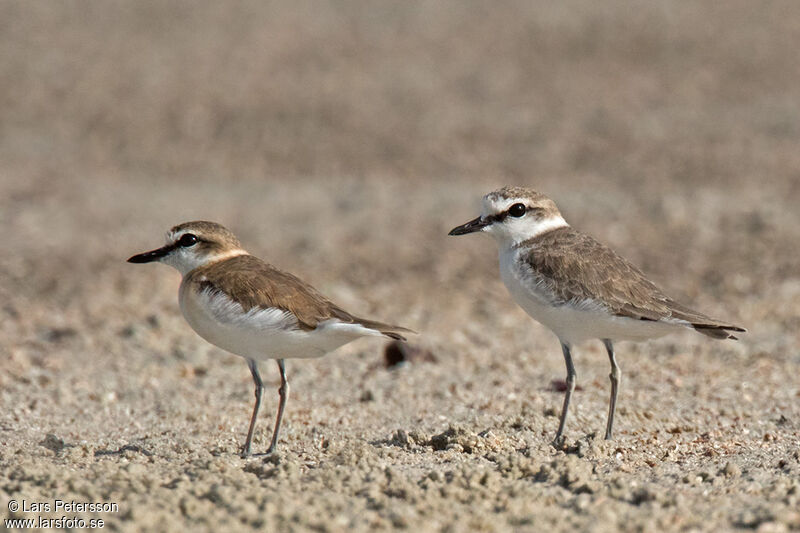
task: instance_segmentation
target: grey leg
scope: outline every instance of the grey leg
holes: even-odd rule
[[[261,401],[263,385],[258,369],[256,361],[252,359],[246,359],[252,375],[255,387],[255,403],[244,447],[241,454],[243,458],[251,454],[251,445],[255,424]]]
[[[290,386],[286,377],[284,359],[278,359],[277,363],[279,367],[281,378],[281,385],[279,389],[280,398],[276,421],[271,443],[266,453],[269,454],[275,450],[278,438],[281,423],[286,402],[288,398]]]
[[[614,419],[619,381],[621,374],[620,370],[616,362],[612,342],[608,339],[604,339],[603,342],[607,350],[611,366],[611,372],[609,375],[611,382],[611,393],[609,407],[609,411],[605,436],[605,439],[608,440],[612,438],[612,431]]]
[[[562,349],[567,369],[566,386],[566,390],[560,418],[558,430],[553,443],[556,447],[560,446],[566,422],[568,410],[572,394],[575,388],[576,382],[576,375],[570,351],[570,346],[562,342]]]

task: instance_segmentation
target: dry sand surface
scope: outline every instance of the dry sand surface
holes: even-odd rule
[[[114,531],[366,531],[396,529],[415,531],[783,531],[800,529],[800,67],[800,4],[794,1],[640,2],[571,0],[566,2],[283,3],[159,2],[0,2],[0,361],[0,517],[98,518]],[[572,224],[619,249],[679,300],[750,329],[738,342],[718,342],[690,332],[647,343],[617,345],[623,375],[614,441],[602,441],[609,385],[607,359],[599,341],[575,349],[579,388],[574,397],[565,451],[552,448],[565,373],[557,339],[513,305],[498,276],[495,246],[486,236],[447,238],[447,230],[477,215],[480,195],[504,184],[530,185],[554,197]],[[176,222],[213,219],[233,229],[253,253],[308,280],[348,310],[419,330],[411,345],[429,355],[400,368],[385,368],[383,340],[363,339],[321,359],[288,362],[292,390],[277,456],[244,460],[238,457],[252,406],[252,382],[244,360],[208,345],[187,327],[177,306],[178,273],[164,266],[125,264],[127,256],[162,245],[162,234]],[[55,500],[117,503],[117,512],[11,512],[10,501],[54,504]],[[261,364],[267,388],[254,447],[267,449],[277,400],[276,365]]]

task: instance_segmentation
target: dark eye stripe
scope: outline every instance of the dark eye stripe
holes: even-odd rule
[[[487,217],[487,220],[492,223],[499,222],[503,222],[508,216],[512,216],[509,213],[509,209],[500,213]],[[525,214],[534,213],[539,216],[545,209],[538,207],[526,207],[526,211]]]
[[[485,220],[488,224],[498,223],[502,223],[509,216],[509,210],[508,210],[492,215],[487,216]],[[540,216],[544,209],[539,207],[526,207],[526,211],[525,214],[531,213],[535,213],[536,216]]]

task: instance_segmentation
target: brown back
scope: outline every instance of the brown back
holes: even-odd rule
[[[602,302],[616,315],[645,320],[658,320],[672,318],[686,321],[695,326],[741,330],[737,327],[720,322],[675,302],[668,297],[635,266],[595,239],[570,227],[552,230],[519,245],[531,249],[528,262],[534,276],[555,295],[559,304],[589,300]]]
[[[222,293],[241,305],[245,312],[253,309],[276,308],[288,311],[295,315],[300,329],[313,330],[319,323],[332,318],[348,323],[357,323],[379,331],[394,338],[400,337],[396,332],[409,331],[404,328],[358,318],[339,307],[326,298],[310,285],[290,273],[281,270],[251,255],[240,255],[199,268],[188,274],[185,283],[192,283],[200,290]]]

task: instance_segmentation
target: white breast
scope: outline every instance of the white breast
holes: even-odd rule
[[[243,310],[242,306],[221,293],[208,291],[196,291],[181,284],[179,300],[182,313],[189,324],[199,335],[212,344],[237,355],[257,360],[283,358],[310,358],[319,357],[359,337],[381,335],[380,333],[356,324],[349,324],[333,319],[322,322],[314,329],[309,331],[300,329],[294,315],[282,309],[272,308]]]
[[[571,345],[592,338],[618,340],[641,340],[661,336],[680,326],[675,323],[645,321],[611,315],[601,301],[585,300],[578,302],[560,303],[545,285],[538,282],[526,262],[519,260],[528,251],[510,247],[500,250],[500,270],[502,279],[513,298],[530,316],[554,332],[561,341]]]

